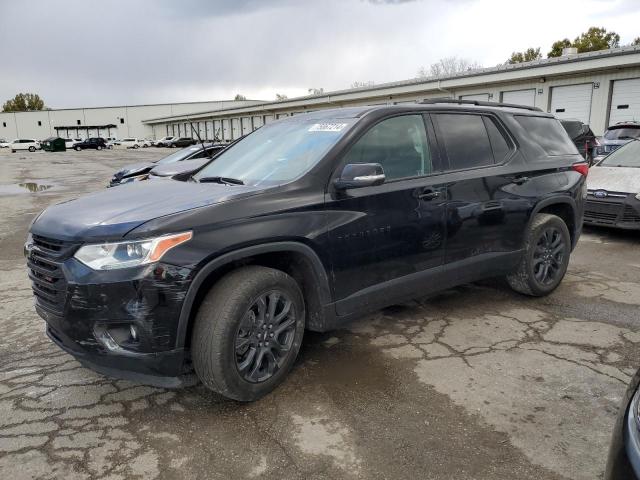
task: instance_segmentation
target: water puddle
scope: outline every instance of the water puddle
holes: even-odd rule
[[[43,192],[50,189],[54,187],[54,185],[38,183],[36,182],[25,182],[21,183],[8,185],[0,185],[0,195],[16,195],[28,193],[38,193]]]

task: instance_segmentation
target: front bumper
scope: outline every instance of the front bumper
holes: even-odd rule
[[[606,226],[624,229],[640,230],[640,200],[635,199],[635,194],[620,193],[614,192],[607,192],[607,196],[602,198],[596,198],[593,193],[599,190],[589,190],[585,204],[584,219],[584,223],[588,225]]]
[[[177,377],[187,372],[184,349],[176,347],[179,317],[184,299],[191,283],[193,271],[188,268],[159,263],[136,268],[106,271],[93,271],[72,256],[80,245],[34,236],[33,243],[27,246],[27,264],[34,294],[36,311],[47,322],[47,334],[55,343],[87,366],[110,375],[138,380],[146,383],[163,384],[148,377]],[[165,386],[169,386],[176,381],[166,379]]]

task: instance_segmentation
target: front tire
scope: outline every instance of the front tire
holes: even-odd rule
[[[29,152],[35,152],[36,150],[36,148],[32,146],[31,146],[28,148]]]
[[[99,151],[102,150],[102,146],[99,145],[95,148]]]
[[[269,393],[281,383],[292,367],[300,348],[305,326],[305,310],[303,296],[295,280],[282,271],[260,266],[247,266],[234,271],[225,276],[209,291],[198,310],[192,335],[192,359],[196,373],[206,387],[226,397],[240,401],[254,401]]]
[[[571,240],[568,228],[564,221],[559,216],[548,214],[536,214],[527,231],[524,253],[517,271],[507,276],[507,281],[513,290],[526,295],[538,297],[548,295],[556,289],[562,280],[568,268],[571,248]]]

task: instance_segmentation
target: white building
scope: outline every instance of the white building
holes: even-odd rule
[[[537,107],[561,118],[578,119],[590,125],[595,134],[601,135],[607,126],[623,120],[640,120],[640,47],[625,47],[616,49],[572,55],[512,65],[504,65],[472,71],[445,78],[422,78],[325,93],[321,95],[301,97],[278,102],[265,102],[210,111],[191,112],[187,115],[176,114],[145,118],[144,123],[152,128],[155,136],[160,137],[170,134],[181,135],[191,130],[190,124],[197,128],[203,138],[229,142],[277,118],[325,108],[362,105],[410,103],[430,98],[444,97],[521,104]]]
[[[505,65],[471,71],[444,78],[420,78],[290,99],[277,102],[253,101],[225,101],[71,109],[13,113],[0,113],[0,138],[12,139],[17,137],[41,139],[54,135],[85,138],[90,136],[160,138],[167,135],[192,136],[195,128],[203,139],[230,142],[275,119],[319,109],[359,105],[411,103],[439,97],[512,103],[534,106],[562,118],[578,119],[590,125],[595,134],[601,135],[607,126],[625,120],[640,120],[640,47],[625,47],[617,49],[570,55],[512,65]]]
[[[126,137],[153,138],[153,129],[150,125],[143,123],[143,119],[156,116],[181,115],[193,111],[200,111],[204,109],[211,111],[255,104],[255,101],[211,101],[202,102],[123,106],[48,110],[25,112],[0,113],[0,138],[11,140],[17,138],[32,138],[40,140],[56,135],[65,138],[112,137],[121,138]]]

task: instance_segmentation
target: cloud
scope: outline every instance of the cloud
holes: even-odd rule
[[[3,25],[0,31],[0,57],[3,63],[0,78],[0,101],[20,91],[38,92],[53,108],[232,98],[238,92],[250,98],[274,99],[276,92],[292,96],[306,94],[308,88],[343,89],[355,81],[385,82],[413,77],[419,68],[453,54],[489,66],[505,61],[512,51],[541,46],[544,53],[555,39],[576,36],[591,25],[604,25],[621,33],[623,44],[638,36],[632,15],[622,8],[630,0],[567,0],[563,2],[543,0],[527,13],[527,22],[522,22],[520,5],[498,0],[371,1],[367,0],[181,0],[150,0],[97,2],[93,0],[67,0],[62,9],[59,3],[42,0],[2,1]],[[29,18],[28,22],[7,21],[14,18]]]

